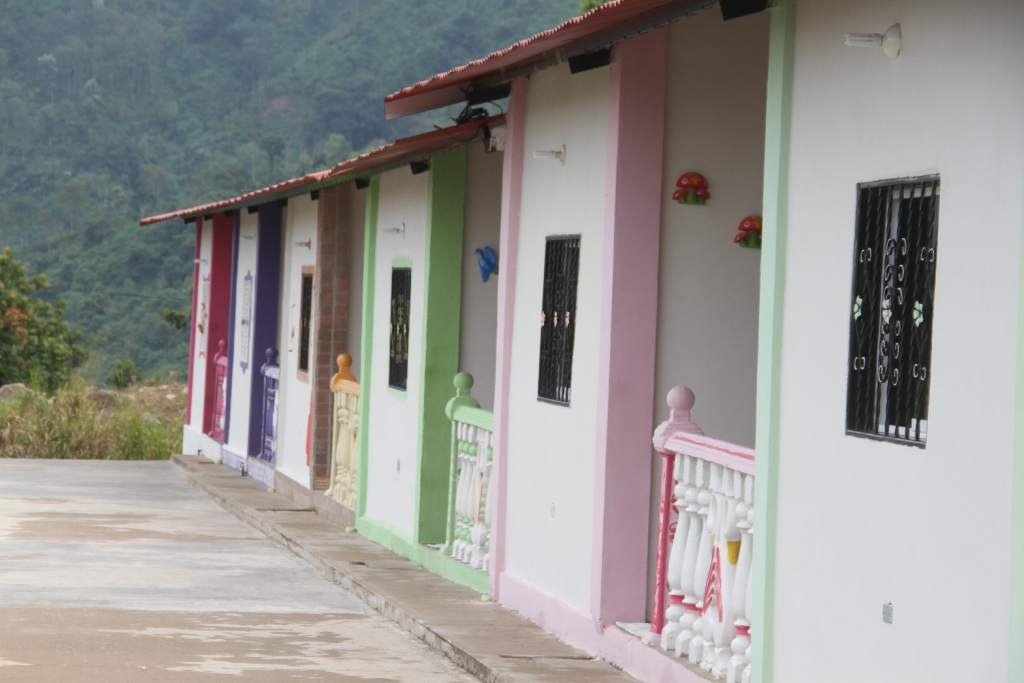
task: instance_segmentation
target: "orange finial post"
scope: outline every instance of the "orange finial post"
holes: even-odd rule
[[[330,384],[332,390],[337,390],[342,381],[346,381],[357,382],[356,378],[350,371],[352,360],[348,353],[342,353],[337,357],[336,362],[338,366],[338,372],[332,378]]]

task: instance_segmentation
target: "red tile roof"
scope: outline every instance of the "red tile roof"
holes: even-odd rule
[[[144,218],[140,221],[140,225],[144,226],[180,217],[188,217],[234,209],[243,206],[262,203],[269,200],[270,195],[285,196],[293,195],[302,194],[301,189],[320,183],[328,177],[330,171],[318,171],[299,178],[289,180],[261,189],[249,192],[233,198],[205,204],[181,210]]]
[[[438,129],[412,137],[401,139],[349,160],[340,163],[330,169],[312,173],[232,198],[145,218],[139,224],[145,226],[176,218],[186,218],[260,204],[279,199],[302,194],[324,187],[380,173],[393,168],[460,148],[481,139],[485,125],[492,128],[504,123],[504,115],[442,129]]]
[[[581,16],[480,59],[425,80],[391,94],[385,98],[385,114],[389,120],[465,101],[465,91],[472,84],[486,87],[501,84],[514,78],[551,65],[569,57],[598,49],[716,3],[716,0],[612,0]]]

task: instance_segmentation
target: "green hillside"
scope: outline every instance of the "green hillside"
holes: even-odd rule
[[[579,11],[578,0],[41,0],[0,0],[0,248],[10,245],[33,273],[43,272],[53,285],[47,297],[67,299],[67,319],[90,338],[93,352],[85,374],[101,379],[117,359],[135,360],[148,374],[184,373],[187,363],[188,330],[175,330],[161,318],[164,308],[185,310],[190,303],[194,231],[179,221],[140,229],[140,217],[226,197],[333,164],[366,147],[442,123],[442,115],[384,123],[382,99],[393,90],[478,57],[561,22]]]

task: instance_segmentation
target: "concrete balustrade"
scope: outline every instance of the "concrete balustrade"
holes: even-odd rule
[[[457,374],[454,380],[457,395],[446,405],[446,415],[452,423],[452,434],[447,535],[443,552],[472,567],[485,572],[489,570],[491,511],[491,482],[493,413],[482,409],[477,401],[469,395],[474,380],[471,375],[463,372]]]
[[[754,453],[752,449],[708,437],[688,418],[695,401],[692,390],[678,386],[668,394],[671,417],[656,430],[653,441],[663,460],[661,513],[659,523],[656,583],[652,629],[644,641],[659,642],[662,648],[729,683],[749,682],[751,649],[751,572],[754,508]]]
[[[361,387],[356,378],[350,371],[352,360],[348,354],[344,353],[337,357],[338,372],[331,378],[330,386],[333,396],[333,437],[331,451],[329,487],[326,493],[351,509],[356,510],[358,491],[358,447]]]

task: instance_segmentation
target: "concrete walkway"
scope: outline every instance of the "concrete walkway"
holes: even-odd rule
[[[283,496],[270,493],[255,482],[207,459],[188,456],[174,456],[174,460],[188,471],[189,483],[210,495],[220,505],[294,553],[327,577],[486,683],[637,683],[633,677],[568,645],[536,625],[497,604],[483,601],[477,592],[450,582],[354,533],[348,533],[338,522],[304,509]]]
[[[187,484],[185,472],[168,462],[0,460],[0,681],[7,683],[114,683],[148,681],[239,681],[269,683],[292,680],[457,683],[474,683],[470,675],[335,584],[325,581],[307,564],[229,514]],[[250,498],[261,506],[259,494]]]

